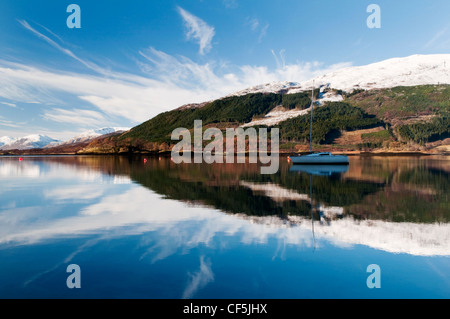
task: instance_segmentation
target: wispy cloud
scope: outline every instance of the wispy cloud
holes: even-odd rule
[[[269,27],[269,24],[265,24],[261,29],[259,34],[258,41],[258,42],[262,42],[262,39],[267,35],[267,31]]]
[[[119,78],[105,80],[103,76],[88,75],[61,71],[51,71],[16,63],[12,63],[0,60],[0,96],[10,101],[21,102],[37,101],[44,105],[70,105],[58,98],[65,94],[69,94],[93,105],[105,114],[119,116],[140,123],[160,113],[187,103],[204,102],[212,99],[219,98],[250,86],[277,81],[303,81],[324,73],[337,70],[350,64],[338,64],[327,67],[317,62],[288,64],[279,61],[276,69],[272,70],[265,66],[254,66],[250,65],[236,66],[225,69],[220,65],[213,63],[199,64],[185,57],[175,57],[152,48],[140,52],[142,58],[140,64],[143,71],[147,72],[147,77],[130,74],[124,74]],[[55,120],[64,118],[65,113],[58,112],[56,117],[46,112],[46,118]]]
[[[285,60],[284,55],[285,51],[283,48],[279,53],[279,58],[277,55],[274,51],[275,50],[271,50],[271,52],[274,57],[276,61],[277,67],[279,69],[284,69],[285,67]]]
[[[234,9],[238,7],[238,3],[237,0],[222,0],[223,3],[226,8],[230,9]]]
[[[39,38],[66,55],[81,63],[94,74],[75,73],[64,70],[51,70],[29,65],[0,60],[0,95],[10,103],[38,103],[46,108],[41,110],[40,117],[48,121],[76,124],[83,127],[105,125],[108,119],[119,118],[132,121],[129,125],[138,124],[151,118],[162,112],[167,111],[187,103],[197,103],[216,99],[251,86],[277,81],[303,81],[350,64],[339,64],[327,67],[318,62],[286,64],[283,49],[279,58],[272,52],[277,60],[277,67],[273,69],[265,66],[249,65],[233,65],[218,63],[212,60],[204,63],[198,63],[184,56],[173,56],[153,48],[143,49],[137,52],[135,59],[141,70],[140,74],[114,72],[110,69],[105,69],[81,57],[50,38],[58,35],[45,35],[38,31],[25,21],[21,19],[20,24]],[[202,25],[196,18],[179,7],[180,14],[183,13],[192,23],[192,36],[197,35],[203,51],[210,45],[210,40],[201,42],[200,38]],[[14,122],[4,122],[10,119],[4,119],[3,125],[14,126]],[[205,24],[206,29],[210,28],[209,39],[213,37],[213,29]],[[85,105],[81,108],[73,102],[77,100]]]
[[[13,122],[8,120],[4,120],[0,118],[0,127],[3,126],[14,128],[20,128],[23,124]]]
[[[107,124],[107,121],[101,113],[95,111],[89,110],[77,109],[69,110],[58,108],[53,108],[42,115],[43,118],[48,120],[55,121],[61,123],[69,123],[76,124],[84,126],[93,127],[99,127]]]
[[[16,104],[12,103],[4,102],[0,102],[0,104],[2,104],[6,105],[10,107],[16,108],[18,106]]]
[[[450,25],[448,25],[442,29],[435,34],[424,46],[423,49],[427,49],[434,45],[434,44],[446,34],[450,27]]]
[[[250,27],[251,31],[259,34],[257,38],[259,44],[262,40],[266,35],[270,25],[267,23],[263,23],[257,18],[253,18],[247,17],[246,22],[245,24]]]
[[[259,24],[260,24],[258,19],[256,18],[247,18],[247,23],[245,24],[249,25],[251,30],[254,31],[258,28]]]
[[[84,60],[80,58],[76,55],[70,50],[63,47],[57,43],[53,40],[41,33],[32,27],[30,25],[27,21],[23,20],[18,20],[19,23],[25,28],[30,31],[38,37],[42,39],[52,46],[60,51],[65,54],[71,57],[81,63],[86,67],[94,71],[102,74],[107,75],[104,69],[101,68],[95,64]],[[55,34],[48,29],[44,27],[42,27],[46,30],[53,35]],[[58,39],[60,39],[59,36]]]
[[[199,46],[199,54],[203,55],[208,52],[209,52],[212,47],[211,43],[213,38],[215,34],[214,27],[210,26],[203,20],[193,15],[187,11],[180,7],[178,7],[178,12],[182,17],[185,23],[187,30],[186,36],[188,40],[194,39],[198,42]]]

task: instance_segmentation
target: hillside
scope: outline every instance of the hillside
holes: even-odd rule
[[[315,151],[352,152],[368,151],[375,152],[409,152],[448,153],[450,148],[450,54],[436,55],[415,55],[408,57],[391,59],[363,66],[345,68],[301,83],[293,82],[277,82],[252,87],[213,101],[195,104],[187,104],[173,110],[162,113],[125,132],[94,140],[87,144],[73,144],[70,149],[78,154],[106,154],[157,153],[169,151],[178,141],[171,141],[171,132],[177,128],[193,129],[194,120],[202,120],[203,128],[216,127],[222,130],[225,138],[225,128],[248,127],[276,127],[280,129],[280,152],[309,151],[309,136],[311,91],[314,86],[314,102],[313,142]],[[50,147],[47,152],[58,152]]]
[[[410,151],[433,152],[448,143],[449,131],[449,85],[433,85],[429,86],[401,87],[368,91],[358,91],[351,94],[342,93],[342,102],[317,102],[314,109],[313,141],[315,149],[347,152],[356,151]],[[217,127],[223,130],[224,137],[226,127],[252,126],[275,112],[289,114],[280,122],[270,125],[256,125],[256,127],[276,127],[280,129],[280,147],[282,152],[307,151],[309,146],[310,100],[306,91],[294,94],[254,93],[241,96],[232,96],[196,107],[178,109],[160,114],[125,133],[105,140],[101,143],[96,142],[83,149],[81,153],[98,153],[161,152],[168,151],[178,141],[171,141],[171,133],[175,128],[182,127],[192,130],[194,119],[203,120],[203,128]],[[321,96],[331,91],[326,89],[316,93],[319,101]],[[350,134],[353,139],[344,138]]]
[[[313,130],[313,142],[315,150],[329,150],[336,152],[378,151],[383,152],[414,152],[445,153],[448,149],[450,134],[450,85],[427,85],[423,86],[400,87],[370,90],[359,90],[349,93],[328,88],[316,89],[315,100]],[[224,137],[226,127],[276,127],[280,129],[280,152],[309,151],[310,107],[310,92],[299,92],[294,94],[254,93],[238,96],[231,96],[208,103],[179,108],[159,115],[123,133],[112,134],[87,142],[70,144],[70,147],[62,145],[44,150],[10,151],[6,154],[55,154],[59,153],[82,154],[106,154],[155,153],[168,152],[177,141],[171,141],[171,133],[175,128],[182,127],[192,130],[195,119],[203,120],[203,129],[214,127],[222,129]],[[339,95],[341,101],[336,103],[322,98]],[[261,124],[268,119],[272,120],[272,124]]]

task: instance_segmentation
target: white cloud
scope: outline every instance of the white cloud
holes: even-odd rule
[[[226,8],[230,9],[234,9],[238,7],[238,5],[237,0],[223,0],[223,3]]]
[[[438,32],[425,44],[423,48],[426,49],[430,47],[435,44],[438,40],[444,36],[449,28],[449,26],[446,26],[446,27],[442,29]]]
[[[73,58],[81,63],[88,68],[96,72],[101,73],[107,75],[107,74],[104,69],[98,66],[93,63],[86,61],[80,58],[71,51],[67,49],[62,47],[57,43],[48,37],[39,32],[28,24],[28,22],[24,20],[18,20],[19,23],[25,28],[33,33],[38,37],[42,39],[52,46],[54,47],[63,53]],[[55,34],[48,29],[44,27],[43,28],[48,31],[53,35]],[[59,36],[58,39],[60,39]]]
[[[211,42],[215,34],[214,28],[210,26],[204,21],[188,12],[182,8],[178,6],[178,12],[182,17],[188,30],[186,35],[187,39],[194,39],[198,42],[199,46],[199,54],[203,55],[208,52],[212,47]]]
[[[15,128],[20,128],[21,126],[20,124],[16,123],[15,123],[11,121],[0,119],[0,126],[5,126]]]
[[[332,71],[350,64],[338,64],[326,68],[318,62],[290,64],[279,63],[278,68],[271,70],[265,66],[253,66],[249,65],[230,67],[209,63],[199,64],[185,57],[178,58],[151,48],[140,52],[145,61],[140,62],[142,70],[148,72],[148,77],[131,74],[115,74],[115,78],[74,73],[44,70],[34,67],[0,60],[0,96],[14,102],[23,102],[36,101],[45,105],[65,105],[65,109],[70,106],[59,98],[62,94],[68,94],[90,103],[104,114],[122,117],[137,123],[142,122],[160,113],[188,103],[197,103],[219,98],[250,86],[277,81],[303,81],[326,72]],[[45,118],[55,120],[67,120],[72,114],[78,119],[73,113],[69,115],[56,108],[56,112],[45,112]],[[92,118],[92,125],[104,119],[97,116],[101,112],[96,112]]]
[[[279,69],[281,69],[285,67],[285,60],[284,55],[285,51],[283,48],[279,53],[280,58],[278,58],[277,54],[273,51],[275,50],[271,50],[271,52],[274,57],[276,61],[277,67]]]
[[[53,108],[42,115],[44,119],[45,119],[61,123],[68,123],[77,124],[82,126],[95,127],[99,127],[108,123],[101,113],[95,111],[78,109],[69,110],[58,108]]]
[[[140,50],[136,62],[142,71],[141,75],[129,73],[123,73],[103,68],[82,58],[41,33],[22,20],[21,25],[39,38],[86,67],[90,71],[95,71],[91,75],[60,70],[51,70],[24,64],[0,60],[0,96],[12,103],[38,103],[47,107],[40,116],[45,119],[64,123],[69,122],[81,125],[107,125],[106,120],[114,116],[129,120],[133,124],[138,124],[151,118],[162,112],[170,110],[187,103],[199,103],[219,98],[251,86],[277,81],[290,81],[299,82],[350,64],[333,65],[327,68],[318,62],[286,64],[282,50],[276,68],[272,70],[265,66],[246,65],[240,66],[212,61],[198,63],[184,56],[173,56],[153,48]],[[189,36],[199,41],[201,52],[206,52],[211,46],[211,40],[214,34],[214,29],[201,20],[179,7],[178,9],[189,29]],[[74,106],[74,98],[91,104],[91,112],[81,111],[79,105]],[[3,119],[3,126],[16,127],[16,123]],[[60,39],[49,30],[43,27],[52,36]],[[262,25],[258,22],[258,33]]]
[[[247,17],[245,25],[249,26],[252,32],[258,33],[258,43],[262,42],[262,39],[267,35],[267,31],[270,25],[268,23],[262,24],[263,23],[259,20],[260,19]]]
[[[258,38],[258,42],[261,42],[264,37],[266,36],[268,28],[269,28],[269,24],[265,24],[267,25],[264,25],[264,27],[262,27]]]
[[[247,20],[247,24],[249,25],[251,30],[254,31],[258,28],[259,24],[259,20],[256,18],[251,18],[253,19],[248,18]]]
[[[17,105],[13,103],[4,102],[0,102],[0,103],[14,108],[18,106]]]

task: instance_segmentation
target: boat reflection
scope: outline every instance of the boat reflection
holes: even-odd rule
[[[290,168],[290,172],[302,172],[313,175],[328,176],[330,176],[336,174],[340,174],[344,173],[348,171],[349,165],[292,165]]]
[[[304,165],[292,165],[289,170],[291,172],[298,172],[305,173],[309,175],[310,192],[309,200],[311,209],[310,213],[311,219],[311,225],[314,248],[315,250],[315,246],[314,217],[314,211],[316,211],[319,216],[319,224],[322,226],[331,226],[331,220],[336,218],[342,218],[344,214],[344,207],[328,207],[322,202],[314,201],[313,196],[313,176],[330,176],[339,175],[344,173],[348,171],[349,165],[314,165],[306,164]]]

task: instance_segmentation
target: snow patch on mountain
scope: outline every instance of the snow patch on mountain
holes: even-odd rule
[[[310,108],[305,109],[301,110],[295,109],[291,110],[287,110],[281,106],[278,106],[264,116],[264,118],[260,118],[254,119],[250,122],[243,125],[240,127],[248,127],[252,126],[261,125],[272,126],[289,119],[292,118],[307,114],[310,110]]]
[[[328,102],[338,102],[344,100],[339,90],[349,93],[355,90],[362,89],[366,90],[388,88],[400,86],[410,86],[444,84],[450,84],[450,54],[438,54],[436,55],[415,55],[403,58],[394,58],[363,66],[349,67],[302,82],[274,82],[256,86],[235,93],[228,96],[240,96],[253,93],[265,93],[292,94],[309,91],[320,88],[320,93],[315,104],[318,108]],[[263,117],[255,119],[243,126],[265,125],[271,126],[292,118],[303,115],[309,112],[310,108],[302,110],[288,110],[277,107]]]
[[[253,93],[284,93],[289,94],[302,92],[323,86],[348,92],[358,89],[363,89],[367,90],[379,88],[388,88],[400,86],[433,85],[431,84],[450,84],[450,54],[437,54],[433,55],[413,55],[408,57],[398,58],[394,58],[363,66],[358,66],[348,67],[301,82],[273,82],[248,88],[229,95],[230,96],[238,96]]]
[[[76,143],[89,141],[100,136],[113,133],[117,133],[127,131],[129,130],[129,128],[121,127],[107,127],[103,128],[97,129],[92,129],[84,132],[78,135],[67,141],[57,144],[60,145],[74,144]],[[55,146],[57,145],[53,145],[51,146]]]
[[[259,125],[273,126],[289,119],[304,115],[310,112],[311,107],[302,110],[294,109],[288,110],[281,106],[277,106],[268,113],[262,118],[258,118],[254,119],[250,122],[243,125],[240,127],[247,127]],[[322,86],[318,97],[315,101],[315,107],[319,107],[325,105],[326,102],[338,102],[343,100],[342,95],[338,93],[334,90],[328,91]]]

